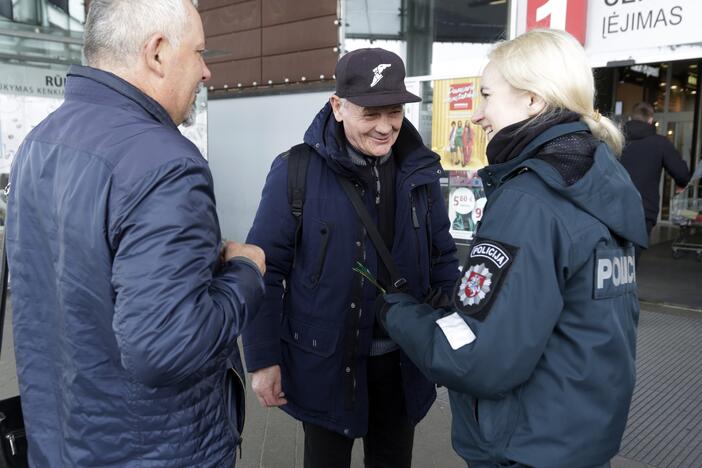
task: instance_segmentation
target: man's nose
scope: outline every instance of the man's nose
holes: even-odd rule
[[[203,72],[202,81],[204,82],[208,81],[211,77],[211,73],[207,65],[203,64]]]
[[[387,116],[384,116],[379,119],[377,126],[376,124],[376,130],[380,133],[386,134],[392,132],[393,127],[391,119]]]

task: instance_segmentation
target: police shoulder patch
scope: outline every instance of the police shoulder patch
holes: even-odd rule
[[[504,243],[484,238],[476,237],[470,248],[467,259],[462,270],[463,274],[456,283],[453,296],[454,305],[457,309],[482,321],[487,317],[493,299],[500,288],[504,277],[512,264],[519,248]]]

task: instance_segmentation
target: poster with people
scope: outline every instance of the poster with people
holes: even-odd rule
[[[434,81],[434,99],[432,113],[432,149],[441,156],[441,162],[444,170],[477,170],[488,164],[485,155],[486,140],[484,132],[477,126],[470,122],[480,96],[479,89],[479,78],[473,77]]]
[[[440,155],[442,165],[449,176],[449,184],[447,204],[452,236],[458,240],[471,240],[477,224],[482,216],[486,201],[482,183],[477,171],[487,165],[485,150],[487,143],[485,134],[480,127],[470,122],[480,98],[479,85],[480,78],[463,78],[433,81],[434,99],[432,113],[432,145],[435,152]]]

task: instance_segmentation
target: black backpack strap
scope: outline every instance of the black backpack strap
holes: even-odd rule
[[[346,193],[362,223],[363,223],[369,236],[370,237],[381,260],[385,265],[391,278],[393,291],[403,290],[407,283],[406,279],[400,276],[392,257],[368,211],[353,184],[350,180],[340,176],[338,179],[342,187]]]
[[[292,147],[288,153],[288,173],[287,188],[288,200],[291,208],[291,212],[296,221],[296,227],[294,241],[294,247],[292,268],[295,268],[297,249],[298,244],[301,237],[302,223],[302,217],[305,199],[307,170],[309,164],[310,154],[313,150],[307,144],[303,143]]]

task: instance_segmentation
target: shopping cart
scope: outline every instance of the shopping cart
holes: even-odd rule
[[[672,254],[674,258],[679,258],[687,251],[695,252],[698,261],[702,261],[702,200],[700,192],[700,179],[702,179],[702,161],[698,161],[696,170],[687,186],[680,192],[675,195],[671,202],[671,221],[680,227],[678,234],[672,245]]]

